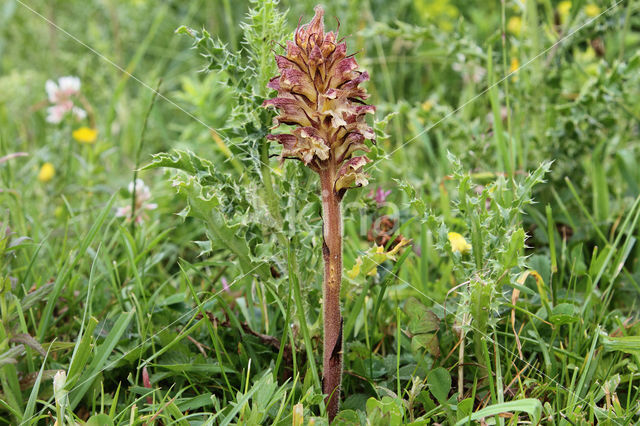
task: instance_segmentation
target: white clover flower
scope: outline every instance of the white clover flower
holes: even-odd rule
[[[75,105],[72,110],[73,115],[79,120],[84,120],[82,119],[86,118],[87,114],[85,110],[79,107],[75,107]]]
[[[153,210],[158,207],[157,203],[148,203],[147,201],[151,199],[151,193],[150,188],[146,185],[142,179],[136,179],[135,184],[135,222],[139,224],[148,217],[144,213],[145,210]],[[124,217],[130,222],[132,214],[131,209],[131,204],[123,206],[116,209],[116,217]],[[132,195],[134,191],[134,182],[131,182],[128,187],[129,194]]]
[[[46,121],[53,124],[56,124],[61,122],[66,114],[73,108],[73,104],[71,102],[71,107],[68,106],[68,103],[64,103],[62,104],[58,104],[47,108],[47,116]]]
[[[53,105],[47,109],[47,116],[46,121],[55,124],[59,123],[63,120],[67,113],[71,112],[77,119],[81,120],[85,118],[87,114],[82,108],[74,105],[73,98],[79,95],[80,91],[81,83],[79,78],[74,76],[66,76],[58,79],[57,83],[52,80],[48,80],[45,84],[45,89],[47,93],[48,99]]]
[[[49,100],[52,103],[59,103],[64,101],[79,93],[81,85],[79,77],[69,76],[59,78],[58,83],[57,83],[52,80],[48,80],[45,85]]]

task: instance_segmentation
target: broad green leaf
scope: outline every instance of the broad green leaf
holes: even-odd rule
[[[438,367],[430,372],[428,376],[427,381],[431,393],[440,404],[446,404],[448,399],[448,395],[451,389],[451,377],[448,371],[442,367]]]
[[[356,411],[352,410],[341,410],[334,419],[332,425],[337,426],[360,426],[361,422],[359,417]]]
[[[560,325],[569,324],[578,321],[579,318],[576,311],[575,305],[568,303],[562,303],[553,307],[551,316],[549,317],[549,321],[555,325]]]
[[[367,412],[367,417],[371,424],[383,424],[391,426],[398,426],[402,424],[403,411],[402,409],[401,402],[388,396],[384,396],[380,401],[372,397],[368,399],[366,404]]]
[[[106,414],[97,414],[95,415],[90,417],[85,424],[85,426],[111,426],[114,424],[112,419]]]

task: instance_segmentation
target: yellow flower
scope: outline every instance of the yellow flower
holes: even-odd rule
[[[38,180],[44,183],[51,181],[55,174],[55,169],[52,163],[47,162],[42,165],[38,175]]]
[[[514,56],[511,60],[509,72],[510,74],[515,73],[517,72],[520,66],[519,60],[515,57]],[[518,77],[517,75],[513,75],[511,78],[513,82],[517,81]]]
[[[510,73],[516,72],[519,69],[520,65],[519,60],[515,57],[511,59],[510,69]]]
[[[562,23],[564,23],[569,15],[570,11],[571,11],[572,3],[571,1],[562,1],[558,4],[557,8],[558,14]]]
[[[367,250],[364,255],[357,258],[353,267],[348,271],[346,273],[349,278],[354,279],[361,274],[367,276],[376,276],[377,272],[377,266],[388,260],[392,261],[396,261],[396,256],[402,247],[408,245],[411,241],[403,238],[390,250],[385,252],[385,247],[375,245]]]
[[[448,238],[451,245],[452,251],[459,253],[462,255],[467,254],[471,251],[472,245],[468,243],[462,235],[458,233],[454,232],[448,232]]]
[[[597,5],[591,4],[589,4],[585,6],[585,11],[586,15],[590,17],[594,17],[600,14],[600,9]]]
[[[414,0],[414,5],[417,11],[417,16],[422,17],[434,22],[437,25],[443,30],[447,32],[451,31],[454,27],[453,23],[460,14],[460,12],[456,6],[449,0]]]
[[[358,257],[355,264],[354,265],[351,270],[347,271],[346,273],[349,278],[354,279],[360,274],[361,267],[363,263],[362,258]]]
[[[427,112],[431,110],[433,106],[433,104],[431,100],[425,100],[427,101],[423,102],[421,106],[423,110]]]
[[[522,29],[522,21],[521,17],[518,16],[514,16],[510,18],[509,19],[507,23],[507,31],[517,36],[520,36]]]
[[[95,142],[98,133],[97,129],[93,129],[88,127],[81,127],[71,133],[75,140],[81,143],[91,144]]]

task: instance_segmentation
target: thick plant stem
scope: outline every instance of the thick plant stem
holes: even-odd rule
[[[375,106],[365,104],[366,91],[357,85],[369,78],[367,71],[359,71],[353,55],[347,55],[347,48],[336,32],[324,32],[323,8],[316,5],[314,18],[307,25],[299,25],[292,40],[287,42],[285,55],[276,55],[276,62],[280,75],[270,79],[267,88],[278,91],[278,96],[264,101],[263,106],[280,110],[273,123],[293,126],[289,133],[275,133],[267,135],[267,139],[277,141],[284,146],[280,158],[297,158],[320,176],[323,217],[323,249],[324,269],[323,292],[323,392],[326,396],[326,405],[329,422],[333,421],[338,411],[341,391],[343,334],[343,323],[340,306],[340,293],[342,273],[342,233],[341,200],[348,189],[366,185],[368,176],[362,168],[371,161],[366,155],[353,155],[359,151],[369,152],[365,140],[375,140],[375,131],[366,123],[365,114],[375,113]],[[264,149],[263,157],[269,152]]]
[[[323,351],[323,393],[327,394],[325,402],[330,423],[335,418],[339,407],[342,372],[342,320],[340,304],[340,292],[342,273],[342,222],[340,200],[341,196],[334,191],[334,184],[336,176],[335,166],[330,162],[330,166],[320,172],[322,194],[323,220],[323,249],[324,269],[323,292],[324,346]]]

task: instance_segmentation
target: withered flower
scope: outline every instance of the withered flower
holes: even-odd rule
[[[364,103],[369,95],[358,84],[369,79],[367,71],[359,71],[354,55],[347,55],[346,43],[337,39],[337,31],[325,33],[323,21],[324,10],[317,5],[312,22],[297,28],[293,39],[287,42],[284,55],[274,55],[280,75],[270,80],[268,87],[277,91],[277,97],[265,101],[263,106],[276,108],[280,114],[275,117],[274,129],[283,124],[291,126],[291,131],[267,135],[268,139],[277,141],[283,145],[281,159],[289,158],[298,159],[320,176],[323,213],[323,248],[324,270],[323,293],[324,346],[323,365],[323,391],[326,395],[327,411],[330,422],[338,412],[342,371],[342,321],[339,298],[342,275],[342,223],[340,203],[347,189],[367,185],[368,177],[362,168],[371,160],[364,154],[369,151],[365,140],[374,141],[375,133],[365,120],[366,114],[375,112],[375,107]]]

